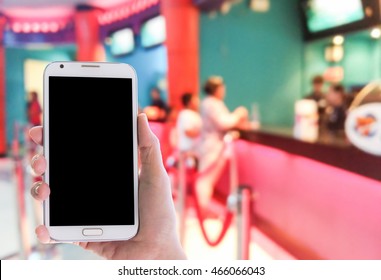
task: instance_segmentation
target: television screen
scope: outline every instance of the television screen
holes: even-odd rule
[[[143,24],[141,28],[141,34],[142,46],[145,47],[150,47],[158,45],[164,43],[166,39],[166,33],[165,18],[162,16],[158,16],[148,20],[144,23]]]
[[[344,25],[358,21],[364,19],[365,15],[363,7],[361,0],[308,0],[306,7],[307,25],[310,32],[317,32],[339,26]]]
[[[133,51],[135,46],[133,29],[129,28],[125,28],[114,32],[110,35],[111,42],[110,43],[110,50],[112,54],[112,55],[117,56],[125,55],[132,52]]]
[[[322,38],[369,28],[374,26],[380,24],[380,8],[379,1],[371,0],[300,0],[302,10],[302,15],[305,40],[310,40]]]

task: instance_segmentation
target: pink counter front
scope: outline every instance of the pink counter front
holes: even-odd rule
[[[381,158],[370,157],[351,147],[349,150],[321,145],[302,144],[297,141],[271,136],[258,141],[254,140],[238,140],[235,144],[240,184],[251,186],[256,194],[253,210],[254,215],[253,224],[296,257],[300,259],[381,259],[381,183],[379,171],[381,173]],[[164,130],[154,125],[155,130],[162,141],[162,147],[165,152],[166,141],[162,134]],[[219,190],[223,195],[227,195],[225,190]],[[280,143],[281,148],[277,148],[276,141]],[[300,155],[304,153],[309,156]],[[304,152],[299,154],[299,150]]]
[[[381,182],[345,170],[265,145],[239,140],[236,145],[239,168],[239,177],[240,183],[253,187],[257,195],[254,208],[257,226],[298,258],[307,259],[381,259]]]

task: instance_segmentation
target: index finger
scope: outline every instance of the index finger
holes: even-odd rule
[[[29,134],[32,139],[36,144],[43,145],[43,127],[41,126],[34,126],[36,127],[32,127],[29,131]]]

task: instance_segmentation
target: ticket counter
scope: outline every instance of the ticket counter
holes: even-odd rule
[[[240,184],[252,186],[257,194],[253,210],[255,214],[254,224],[295,256],[302,259],[381,259],[381,158],[367,154],[355,148],[344,139],[336,139],[332,141],[321,139],[314,144],[292,139],[290,129],[268,129],[263,131],[241,132],[241,138],[236,144]]]

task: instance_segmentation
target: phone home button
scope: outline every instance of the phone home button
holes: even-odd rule
[[[82,234],[85,236],[101,236],[103,234],[103,230],[98,228],[93,228],[89,229],[83,229]]]

